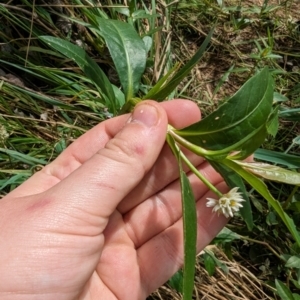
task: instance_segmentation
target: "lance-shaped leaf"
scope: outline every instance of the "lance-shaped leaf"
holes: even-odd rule
[[[288,229],[299,246],[300,246],[300,236],[296,228],[294,221],[286,214],[281,205],[270,193],[263,181],[245,169],[234,161],[228,160],[230,159],[226,159],[222,161],[224,165],[233,170],[237,173],[246,181],[263,197],[264,197],[277,213],[285,224]]]
[[[292,293],[284,283],[279,280],[276,279],[275,281],[276,289],[278,294],[282,300],[295,300],[295,299]]]
[[[144,72],[146,65],[146,51],[145,44],[132,25],[121,21],[101,18],[96,16],[95,21],[98,26],[94,28],[104,39],[111,55],[122,86],[124,90],[126,102],[136,95],[139,88],[141,77]]]
[[[246,223],[249,230],[252,230],[254,225],[253,223],[253,219],[252,210],[249,198],[243,181],[240,175],[239,175],[231,169],[216,161],[209,160],[209,162],[217,172],[219,172],[222,176],[227,184],[231,189],[237,187],[239,187],[239,192],[241,192],[245,201],[239,211],[240,211],[242,217]]]
[[[211,114],[199,122],[180,130],[174,132],[192,143],[208,150],[219,150],[238,151],[240,150],[248,152],[247,148],[254,142],[256,146],[251,149],[252,153],[257,145],[257,138],[259,134],[259,141],[260,143],[266,133],[265,127],[272,107],[273,93],[273,81],[269,73],[267,67],[246,82],[236,94]]]
[[[228,155],[231,151],[235,151],[239,150],[240,151],[232,156],[231,155],[231,159],[236,159],[242,160],[250,156],[265,140],[267,133],[267,129],[266,124],[264,124],[251,132],[249,135],[247,135],[242,139],[236,143],[227,148],[223,149],[223,151],[227,150]]]
[[[257,149],[254,154],[254,157],[257,159],[267,161],[276,164],[280,164],[285,166],[289,168],[300,168],[300,156],[293,155],[280,152],[273,151],[264,149]]]
[[[183,278],[182,290],[183,292],[183,300],[191,300],[193,292],[194,284],[195,267],[196,259],[197,227],[197,223],[196,204],[192,189],[188,178],[184,171],[183,171],[179,147],[175,143],[174,139],[169,135],[167,135],[167,141],[169,145],[177,159],[179,165],[180,179],[181,188],[182,204],[183,220],[184,242],[184,255]]]
[[[165,88],[168,83],[177,72],[178,72],[180,65],[181,64],[177,63],[156,83],[154,87],[152,87],[150,91],[143,97],[143,101],[144,100],[150,99],[159,100],[155,98],[157,98],[157,94],[164,88]]]
[[[116,114],[117,110],[118,110],[120,105],[116,101],[116,100],[112,85],[105,74],[97,64],[94,60],[92,60],[82,48],[67,41],[62,39],[50,36],[40,36],[39,38],[46,43],[51,47],[77,63],[77,64],[88,78],[93,82],[94,82],[106,104],[110,112]]]
[[[268,163],[254,162],[249,163],[247,162],[242,162],[236,161],[236,163],[237,163],[252,173],[260,177],[270,180],[289,184],[296,185],[300,185],[300,173],[294,172],[277,166],[266,164]]]
[[[198,62],[205,52],[206,48],[208,45],[211,39],[213,33],[212,29],[207,36],[199,49],[196,53],[179,71],[174,74],[169,78],[164,78],[163,84],[162,86],[162,81],[158,81],[159,88],[155,85],[144,98],[145,99],[151,99],[155,100],[160,101],[164,100],[168,95],[172,93],[177,86],[188,74]]]
[[[280,105],[279,112],[279,117],[290,121],[299,121],[300,112],[300,108],[288,108],[281,106]]]

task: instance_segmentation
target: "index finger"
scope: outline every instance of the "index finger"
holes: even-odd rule
[[[115,136],[122,128],[130,116],[130,114],[126,114],[103,122],[93,128],[79,138],[71,145],[52,163],[46,168],[44,170],[61,180],[67,176],[101,149],[105,146],[107,142]],[[176,128],[181,128],[189,125],[199,120],[200,118],[200,111],[194,102],[186,100],[173,100],[171,101],[159,103],[165,110],[167,114],[169,123]],[[72,159],[75,164],[71,165]]]
[[[35,174],[28,180],[19,187],[10,193],[7,197],[18,197],[25,196],[42,192],[54,186],[78,168],[85,162],[106,145],[108,141],[114,137],[123,127],[126,122],[129,118],[131,114],[125,114],[105,121],[92,128],[76,140],[51,163]],[[200,118],[200,110],[194,102],[187,100],[181,100],[180,99],[159,103],[166,111],[169,123],[176,128],[181,128],[189,125],[199,120]]]

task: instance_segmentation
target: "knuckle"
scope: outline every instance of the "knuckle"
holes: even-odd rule
[[[107,155],[111,155],[113,159],[114,160],[120,162],[118,163],[129,165],[131,169],[134,168],[136,173],[145,173],[145,168],[144,166],[140,148],[142,147],[140,146],[136,146],[136,143],[135,143],[131,141],[130,142],[120,138],[114,138],[107,143],[106,147],[105,147],[108,151]]]
[[[128,158],[136,158],[136,155],[133,147],[132,144],[127,141],[123,139],[118,138],[114,138],[107,143],[106,147],[114,152],[127,157]]]

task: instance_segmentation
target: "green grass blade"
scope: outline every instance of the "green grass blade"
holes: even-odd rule
[[[41,75],[34,72],[30,69],[25,67],[18,64],[11,63],[7,61],[0,59],[0,63],[3,64],[5,64],[13,67],[14,68],[19,69],[19,70],[27,73],[32,75],[36,78],[39,78],[43,80],[48,80],[50,79],[46,77]]]
[[[0,190],[3,190],[5,187],[13,185],[18,185],[24,182],[31,174],[24,174],[20,173],[22,174],[16,174],[8,179],[9,180],[1,180],[0,186]]]
[[[51,47],[56,50],[63,54],[67,57],[75,61],[89,79],[93,81],[100,90],[102,96],[106,104],[111,112],[115,114],[119,108],[118,102],[117,104],[116,101],[113,89],[111,84],[107,77],[95,61],[91,59],[83,49],[65,40],[58,38],[50,36],[40,36],[39,38]]]
[[[10,156],[11,158],[29,165],[34,165],[38,164],[45,165],[47,164],[47,161],[33,157],[29,155],[21,153],[17,151],[1,148],[0,149],[0,153],[4,153]]]
[[[151,95],[151,99],[155,100],[160,101],[164,100],[177,86],[188,74],[198,62],[200,60],[204,53],[211,39],[213,32],[213,30],[211,30],[204,41],[199,49],[196,53],[190,60],[190,61],[181,68],[161,89],[157,90],[157,92],[151,92],[151,89],[150,91]]]
[[[49,104],[63,108],[70,109],[70,110],[74,109],[74,107],[66,104],[63,102],[56,99],[52,97],[47,96],[34,91],[35,90],[31,90],[20,87],[16,85],[11,84],[7,82],[5,82],[3,86],[4,87],[0,87],[0,91],[5,88],[5,86],[9,87],[9,88],[17,90],[32,97],[42,101]]]
[[[172,77],[174,73],[176,73],[180,66],[179,64],[175,64],[167,73],[167,74],[162,77],[155,85],[155,86],[151,88],[151,89],[143,98],[143,100],[150,99],[155,99],[155,94],[157,94],[168,82]]]

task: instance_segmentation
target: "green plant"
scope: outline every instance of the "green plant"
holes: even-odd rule
[[[29,17],[15,17],[14,8],[8,9],[6,5],[0,6],[2,15],[16,26],[36,37],[42,34],[60,36],[63,40],[46,41],[52,43],[60,43],[62,55],[55,46],[52,50],[42,48],[37,38],[32,40],[29,48],[20,39],[12,40],[16,53],[1,53],[1,63],[24,72],[50,86],[46,95],[1,81],[1,88],[4,93],[0,97],[6,98],[1,103],[6,114],[11,114],[13,122],[6,123],[7,116],[1,117],[1,123],[5,127],[11,126],[13,131],[27,138],[13,136],[7,139],[0,154],[2,162],[9,158],[13,170],[1,171],[12,175],[9,180],[1,179],[2,189],[12,189],[33,173],[37,165],[45,165],[47,161],[65,148],[67,143],[93,124],[79,122],[86,113],[96,122],[108,116],[130,111],[134,105],[142,99],[157,97],[159,101],[173,97],[175,88],[180,81],[177,70],[185,70],[185,77],[190,68],[180,68],[179,63],[172,66],[169,25],[172,21],[172,1],[167,2],[157,10],[158,2],[150,1],[131,1],[129,7],[118,5],[102,8],[96,7],[68,8],[62,16],[89,28],[85,35],[87,45],[73,48],[73,43],[67,44],[64,40],[75,41],[71,31],[62,35],[52,21],[53,8],[36,7],[35,13],[49,25],[49,30],[35,22],[31,33]],[[276,244],[281,231],[278,214],[296,235],[288,219],[293,217],[295,224],[299,225],[299,208],[297,194],[298,185],[290,191],[278,184],[266,183],[276,199],[281,200],[282,205],[270,198],[263,183],[246,172],[250,170],[274,177],[273,172],[286,176],[288,182],[299,168],[299,158],[296,154],[297,149],[297,140],[294,135],[295,142],[284,147],[282,142],[278,147],[279,139],[285,140],[285,134],[279,133],[273,149],[267,144],[265,149],[259,149],[254,152],[255,157],[272,163],[286,166],[294,172],[288,173],[279,169],[266,170],[255,164],[240,166],[240,160],[231,161],[234,157],[221,153],[221,157],[204,151],[223,151],[222,147],[215,149],[206,148],[206,143],[189,141],[187,136],[171,127],[168,136],[180,162],[184,160],[174,142],[175,137],[184,143],[183,138],[189,142],[188,146],[207,158],[225,177],[232,187],[240,185],[246,199],[240,212],[250,230],[253,226],[254,234],[261,230],[260,240],[271,240]],[[265,77],[275,77],[277,90],[285,95],[278,103],[279,93],[274,94],[273,112],[267,124],[263,124],[259,132],[249,131],[254,135],[251,139],[262,142],[267,134],[265,128],[274,135],[278,130],[277,115],[283,120],[294,121],[299,120],[299,109],[295,105],[299,96],[299,88],[297,84],[287,93],[285,89],[292,82],[297,82],[297,74],[286,74],[274,61],[280,58],[273,53],[287,56],[291,53],[281,53],[274,41],[276,38],[272,30],[268,30],[267,39],[260,30],[254,41],[259,54],[253,58],[255,67],[247,61],[246,55],[236,51],[243,60],[233,63],[214,91],[214,96],[226,83],[228,78],[232,82],[232,77],[239,72],[243,75],[240,82],[246,80],[245,76],[255,75],[254,86],[263,86],[259,72],[268,64],[271,71],[263,70]],[[226,8],[224,1],[180,1],[179,6],[184,4],[187,11],[194,7],[196,18],[201,16],[201,21],[209,26],[199,29],[208,32],[217,18],[224,20],[229,12],[234,12],[227,25],[239,34],[243,28],[250,29],[243,20],[250,20],[252,26],[265,26],[269,18],[278,6],[271,7],[266,0],[263,7],[252,5],[247,8],[239,2],[237,6]],[[110,17],[115,20],[114,24],[130,30],[132,35],[128,40],[128,46],[132,45],[134,40],[137,46],[134,51],[145,54],[137,67],[144,70],[130,75],[127,70],[134,69],[129,54],[123,69],[119,65],[130,51],[124,47],[118,50],[109,39],[110,34],[99,29],[101,24],[110,22]],[[56,135],[54,127],[37,126],[38,134],[34,134],[36,129],[31,118],[14,117],[9,103],[14,103],[14,99],[20,99],[18,106],[27,116],[31,113],[38,116],[52,105],[60,107],[57,113],[59,119]],[[229,168],[231,167],[257,184],[261,193],[268,197],[269,203],[258,200],[255,191],[246,192],[241,179]],[[287,234],[287,241],[283,241],[281,250],[283,266],[292,257],[299,253],[291,236]],[[282,272],[287,275],[287,287],[295,286],[298,278],[297,268],[289,263],[286,268],[281,267]],[[119,73],[119,79],[112,84],[110,79],[106,79],[108,66]],[[226,41],[225,52],[230,55],[239,47]],[[213,124],[217,121],[211,117],[199,124],[199,131],[205,129],[205,122]],[[212,265],[212,255],[207,254],[205,258],[207,266]],[[164,39],[161,43],[156,35],[160,34],[163,27],[165,33]],[[21,2],[26,5],[34,12],[34,5],[25,0]],[[150,78],[148,70],[144,68],[154,68],[155,77]],[[257,210],[252,216],[250,208],[251,200]],[[82,67],[83,73],[77,71],[72,60]],[[241,6],[242,20],[234,13]],[[242,151],[247,145],[233,143]],[[24,54],[25,47],[31,53],[26,60]],[[183,188],[188,189],[188,182],[182,178]],[[217,33],[209,45],[216,45]],[[7,43],[12,39],[2,35],[3,41]],[[153,58],[160,47],[162,55]],[[245,103],[245,97],[240,96],[239,104]],[[270,100],[265,120],[271,111]],[[195,236],[193,231],[190,237],[185,239],[191,241]],[[126,33],[120,30],[117,40]],[[24,164],[28,169],[16,170]],[[186,205],[194,205],[191,197]],[[298,134],[295,125],[293,125],[294,130],[291,134]],[[194,267],[192,261],[189,261],[191,271]],[[110,58],[107,49],[115,55]],[[249,142],[253,148],[260,146],[258,141],[256,146]],[[193,251],[185,256],[194,257]],[[39,158],[41,161],[32,161],[31,158]],[[261,214],[257,218],[256,212],[260,209]],[[99,69],[99,62],[106,70]],[[295,102],[291,105],[287,97]],[[94,52],[90,51],[89,46],[93,46]],[[104,112],[104,108],[109,108],[109,112]],[[72,2],[81,5],[81,1]],[[271,84],[265,79],[265,85]],[[203,53],[199,52],[197,60]],[[242,240],[248,241],[246,235]],[[140,74],[134,79],[134,74]],[[47,124],[52,125],[52,119]],[[193,216],[192,209],[188,211]],[[192,231],[187,226],[186,231]],[[238,226],[233,230],[240,230]],[[275,272],[274,276],[281,276]],[[246,44],[254,42],[250,40]],[[266,215],[266,221],[262,218]]]
[[[235,193],[238,187],[243,196],[244,202],[240,213],[251,231],[253,224],[253,220],[250,203],[244,183],[245,181],[267,200],[280,217],[300,247],[300,238],[293,221],[284,210],[279,202],[271,195],[266,186],[257,176],[271,180],[280,181],[300,185],[300,174],[270,165],[243,162],[241,161],[253,153],[263,142],[276,115],[272,114],[273,90],[273,81],[268,68],[257,70],[255,75],[247,81],[241,89],[209,116],[199,122],[181,130],[177,130],[170,125],[166,139],[178,161],[180,168],[180,175],[182,192],[185,245],[185,253],[182,290],[185,299],[192,299],[193,281],[196,250],[196,210],[192,191],[187,177],[183,171],[182,164],[184,163],[213,191],[220,200],[215,202],[216,211],[232,216],[233,212],[237,211],[240,205],[236,205],[239,193]],[[180,68],[177,64],[151,88],[143,97],[139,89],[141,80],[146,64],[146,42],[140,37],[131,23],[94,16],[91,24],[79,22],[104,39],[110,53],[122,87],[122,91],[110,83],[105,74],[93,60],[89,58],[83,49],[65,40],[49,36],[40,36],[41,40],[70,59],[74,60],[94,85],[108,109],[114,115],[131,110],[136,104],[144,99],[153,99],[159,101],[166,99],[186,76],[202,56],[211,38],[212,32],[210,32],[201,47],[187,64]],[[220,172],[231,189],[231,193],[224,195],[219,191],[196,169],[179,148],[179,144],[197,154],[206,158],[218,172]],[[225,199],[226,205],[222,206],[222,199]]]

